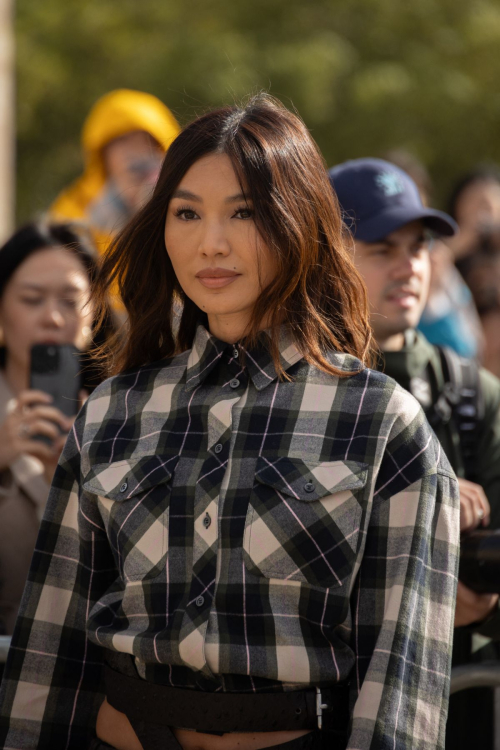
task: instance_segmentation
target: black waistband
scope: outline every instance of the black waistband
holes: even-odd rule
[[[111,706],[127,715],[133,725],[136,720],[166,726],[170,726],[217,734],[236,732],[295,730],[320,728],[343,736],[347,730],[349,720],[348,701],[348,686],[344,684],[323,689],[318,693],[315,689],[277,693],[236,693],[208,692],[158,685],[139,678],[123,674],[106,665],[105,670],[106,698]]]

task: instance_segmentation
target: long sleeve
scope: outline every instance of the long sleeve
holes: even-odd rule
[[[8,749],[40,748],[82,750],[88,747],[99,706],[103,699],[102,686],[101,649],[86,638],[86,622],[94,604],[116,578],[117,573],[102,522],[95,506],[80,493],[80,441],[78,427],[84,421],[81,414],[67,442],[54,478],[25,589],[0,692],[0,747]]]
[[[395,481],[388,481],[375,492],[373,508],[367,534],[365,552],[352,598],[352,607],[354,611],[353,644],[356,655],[356,667],[351,683],[354,705],[352,730],[348,746],[349,750],[439,750],[444,749],[444,735],[447,712],[458,558],[459,516],[458,485],[443,455],[433,469],[428,467],[423,476],[412,482],[412,469],[417,470],[418,461],[406,470],[391,459]],[[431,435],[428,449],[439,455],[440,447]]]

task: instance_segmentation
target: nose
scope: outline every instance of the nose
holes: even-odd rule
[[[402,250],[398,255],[392,271],[392,275],[394,279],[408,279],[418,274],[418,268],[420,259],[408,250]]]
[[[43,324],[48,327],[60,329],[65,325],[65,321],[64,317],[58,307],[55,300],[53,301],[48,301],[45,307],[44,311],[43,320]]]
[[[158,179],[161,169],[161,163],[157,165],[151,165],[147,171],[142,176],[137,182],[140,184],[155,185]]]
[[[202,232],[199,244],[199,252],[207,259],[212,259],[218,256],[225,257],[230,254],[231,248],[230,243],[223,224],[217,220],[201,222],[202,226],[200,228]]]

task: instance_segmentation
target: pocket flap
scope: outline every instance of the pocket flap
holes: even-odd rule
[[[258,458],[256,478],[260,483],[271,486],[276,490],[290,497],[307,502],[318,500],[326,495],[345,490],[352,490],[364,487],[368,476],[368,464],[353,461],[312,462],[286,456],[269,460],[263,457]]]
[[[104,496],[116,501],[123,501],[145,491],[151,487],[168,482],[172,476],[179,457],[178,455],[168,457],[157,455],[147,455],[110,463],[96,464],[85,478],[83,485],[84,490],[92,494]]]

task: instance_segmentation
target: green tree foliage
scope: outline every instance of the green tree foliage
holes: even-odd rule
[[[230,4],[223,0],[72,0],[17,0],[18,147],[18,217],[20,221],[47,207],[61,188],[82,170],[79,135],[85,115],[97,97],[116,87],[128,87],[148,91],[163,99],[183,124],[205,110],[266,88],[299,111],[319,144],[329,165],[351,157],[380,154],[389,148],[405,147],[423,160],[435,179],[438,197],[442,200],[454,178],[477,161],[500,161],[499,123],[500,119],[500,3],[496,0],[420,0],[416,4],[395,0],[236,0]]]

